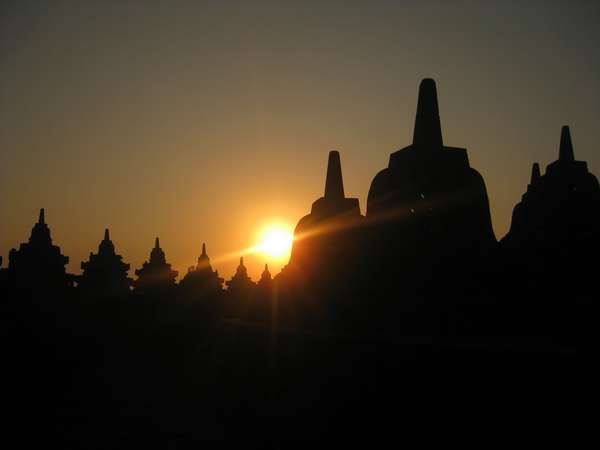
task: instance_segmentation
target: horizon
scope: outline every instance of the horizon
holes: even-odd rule
[[[525,191],[534,161],[542,167],[557,159],[561,125],[570,125],[576,159],[588,162],[590,172],[599,174],[600,160],[596,152],[600,58],[592,49],[600,34],[594,24],[600,16],[600,7],[590,2],[556,5],[520,5],[517,18],[515,4],[461,3],[463,10],[438,3],[435,13],[426,5],[348,3],[344,9],[335,0],[324,5],[277,6],[269,2],[233,8],[178,2],[179,8],[150,3],[140,6],[57,3],[42,7],[28,1],[0,8],[0,55],[5,69],[0,77],[0,223],[0,252],[7,266],[9,250],[26,241],[42,207],[54,241],[69,258],[68,271],[77,274],[90,252],[96,252],[105,228],[109,228],[118,253],[131,265],[130,276],[147,260],[156,236],[180,279],[196,261],[204,241],[214,269],[227,279],[234,273],[240,250],[254,245],[263,226],[279,219],[294,227],[323,193],[328,151],[340,151],[346,196],[359,198],[361,213],[365,214],[367,192],[375,174],[386,167],[390,153],[411,144],[419,81],[429,76],[437,81],[444,144],[467,149],[471,166],[483,175],[490,200],[493,227],[498,240],[508,232],[512,210]],[[251,278],[258,279],[266,261],[275,275],[283,265],[258,256],[244,257]]]

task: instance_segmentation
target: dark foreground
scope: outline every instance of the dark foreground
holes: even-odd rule
[[[362,442],[367,448],[386,441],[399,446],[413,435],[423,442],[439,438],[452,442],[485,444],[505,440],[512,443],[524,431],[538,440],[569,432],[574,421],[579,431],[569,439],[580,439],[593,422],[598,387],[595,331],[571,341],[542,336],[472,335],[403,336],[402,332],[364,335],[317,329],[293,329],[249,321],[212,317],[196,305],[158,302],[142,306],[130,300],[87,304],[80,299],[66,297],[43,303],[24,296],[3,301],[3,405],[6,412],[4,439],[16,438],[23,449],[33,443],[60,448],[186,448],[209,442],[253,448],[278,448],[304,442],[331,442],[337,447]],[[588,317],[585,321],[593,323],[598,317]]]

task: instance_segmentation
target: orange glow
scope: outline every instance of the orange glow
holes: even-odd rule
[[[258,242],[253,251],[261,253],[271,260],[281,261],[289,258],[292,246],[293,238],[293,230],[291,226],[285,223],[275,222],[267,225],[260,231],[258,238]]]

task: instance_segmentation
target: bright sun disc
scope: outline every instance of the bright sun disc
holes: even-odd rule
[[[273,225],[265,228],[261,235],[259,242],[257,246],[257,250],[269,257],[278,259],[288,256],[291,250],[293,238],[293,234],[291,230],[282,226]]]

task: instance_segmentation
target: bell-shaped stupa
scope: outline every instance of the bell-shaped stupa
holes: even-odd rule
[[[240,256],[240,261],[235,273],[231,279],[226,282],[229,291],[244,290],[248,290],[253,288],[255,284],[248,275],[246,266],[244,264],[244,258]]]
[[[143,263],[143,267],[135,271],[138,279],[134,281],[134,286],[136,291],[142,294],[163,293],[173,290],[176,286],[177,271],[172,270],[171,265],[167,263],[164,251],[160,246],[159,239],[157,236],[155,240],[155,245],[150,254],[149,260]]]
[[[547,166],[545,174],[541,175],[538,163],[533,164],[531,179],[526,191],[514,209],[510,231],[502,242],[508,245],[550,247],[560,246],[564,249],[571,245],[581,245],[593,238],[597,240],[600,227],[600,187],[597,179],[588,169],[586,161],[576,161],[569,126],[563,126],[561,132],[558,159]]]
[[[433,79],[424,79],[420,84],[412,144],[391,154],[388,167],[377,174],[372,183],[368,195],[367,218],[376,237],[384,241],[383,246],[391,250],[398,258],[430,258],[427,263],[446,255],[462,255],[476,253],[490,249],[496,242],[492,226],[487,193],[483,177],[470,166],[466,149],[447,146],[443,144],[436,85]]]
[[[289,264],[286,270],[300,270],[306,273],[312,271],[320,271],[326,267],[330,267],[332,260],[339,260],[344,258],[350,248],[350,236],[355,232],[363,217],[360,212],[359,202],[357,198],[349,198],[345,197],[339,151],[330,151],[328,159],[324,195],[312,204],[311,212],[300,220],[295,229],[294,236],[294,242]]]
[[[69,260],[67,256],[62,255],[59,247],[52,244],[51,233],[45,221],[45,211],[42,207],[39,214],[38,222],[34,225],[28,242],[20,244],[19,249],[12,249],[9,254],[9,261],[6,275],[7,279],[17,287],[21,287],[33,290],[49,290],[65,288],[71,286],[73,277],[67,274],[65,267]]]
[[[218,294],[222,292],[223,278],[219,277],[218,271],[213,271],[206,249],[205,243],[203,243],[201,254],[198,258],[196,266],[191,266],[181,282],[180,286],[185,296],[191,298],[199,298]]]
[[[130,265],[123,262],[122,257],[116,253],[114,244],[110,238],[109,230],[105,229],[104,238],[100,243],[98,249],[98,254],[90,253],[89,260],[81,263],[81,267],[83,272],[80,278],[79,285],[80,290],[87,295],[98,297],[105,297],[126,295],[129,292],[132,281],[128,276]]]
[[[257,284],[258,287],[263,288],[269,288],[272,284],[273,280],[267,264],[265,264],[264,269],[259,280]]]

